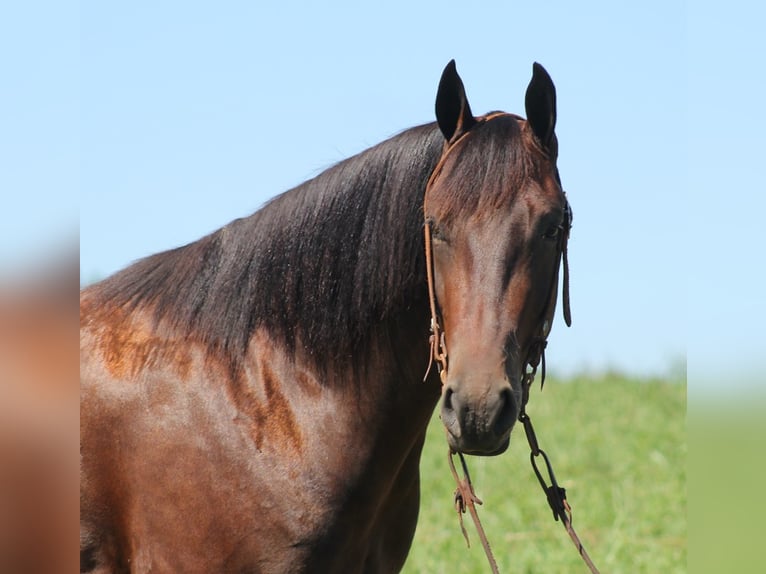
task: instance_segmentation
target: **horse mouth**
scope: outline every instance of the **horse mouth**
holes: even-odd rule
[[[461,453],[466,455],[491,457],[502,454],[508,449],[510,442],[510,431],[502,439],[496,440],[494,436],[491,440],[476,441],[478,440],[467,440],[463,437],[456,437],[448,430],[447,435],[448,443],[451,450],[456,453]]]

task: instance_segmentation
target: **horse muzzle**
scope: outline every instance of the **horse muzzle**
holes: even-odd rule
[[[518,416],[520,403],[507,380],[500,384],[480,386],[467,384],[460,380],[448,381],[444,388],[441,410],[441,419],[447,431],[448,444],[453,451],[471,455],[490,456],[501,454],[508,448],[511,430]]]

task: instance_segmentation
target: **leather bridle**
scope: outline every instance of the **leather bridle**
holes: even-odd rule
[[[442,385],[446,382],[448,358],[445,335],[440,322],[440,316],[435,291],[431,223],[427,216],[424,222],[424,235],[428,293],[431,318],[430,329],[430,355],[429,362],[423,381],[427,379],[433,364],[436,363]],[[452,142],[447,142],[440,158],[431,174],[426,186],[424,196],[424,215],[426,212],[425,205],[430,191],[438,177],[441,173],[445,162],[451,151],[455,149],[461,141],[471,133],[470,129]],[[509,116],[513,115],[503,112],[496,112],[477,119],[477,125],[498,117]]]
[[[539,447],[531,420],[526,412],[530,389],[539,366],[541,366],[541,389],[545,380],[545,350],[553,319],[558,287],[558,270],[554,275],[550,289],[549,301],[536,337],[530,346],[524,364],[524,372],[522,380],[522,404],[518,419],[523,424],[531,452],[530,459],[535,474],[545,494],[555,520],[561,520],[580,555],[593,574],[599,573],[573,528],[571,508],[567,502],[565,489],[558,485],[548,455]],[[445,335],[435,291],[434,269],[431,222],[426,216],[424,224],[425,253],[430,314],[430,352],[429,363],[423,380],[426,381],[432,367],[436,363],[442,387],[446,384],[448,368],[448,354]],[[498,568],[475,506],[482,503],[475,493],[463,454],[450,449],[448,458],[451,471],[456,482],[455,503],[462,532],[468,543],[468,537],[461,517],[467,510],[472,517],[493,574],[498,574]],[[563,261],[563,313],[566,325],[571,326],[571,316],[569,290],[569,271],[567,249],[572,222],[572,211],[564,193],[564,218],[559,228],[558,254],[556,258],[556,265]],[[469,130],[451,143],[446,144],[441,156],[427,183],[424,196],[424,210],[431,189],[442,170],[449,153],[472,131]],[[537,457],[542,457],[550,482],[549,486],[536,462]],[[458,454],[463,471],[463,479],[459,476],[453,461],[453,454]],[[499,111],[479,119],[480,124],[497,117],[511,115]]]
[[[426,380],[433,364],[436,363],[442,385],[446,382],[448,359],[445,334],[440,321],[441,317],[435,291],[431,220],[426,216],[424,223],[424,240],[428,291],[431,320],[430,327],[430,354],[429,363],[424,378]],[[564,193],[564,218],[559,227],[558,253],[556,266],[563,260],[564,273],[563,280],[563,311],[566,325],[571,326],[571,317],[569,287],[569,272],[567,246],[573,218],[571,208]],[[542,359],[543,369],[542,377],[544,382],[545,371],[544,362],[544,351],[552,324],[558,287],[557,283],[558,273],[555,273],[550,291],[549,301],[536,339],[530,347],[525,366],[536,368]],[[426,212],[425,205],[430,191],[441,172],[446,159],[450,153],[471,131],[469,130],[450,144],[447,144],[426,185],[424,197],[424,213]],[[484,123],[498,117],[507,116],[516,117],[504,112],[496,112],[479,119],[479,123]]]

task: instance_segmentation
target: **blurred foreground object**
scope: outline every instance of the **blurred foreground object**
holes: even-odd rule
[[[79,366],[77,348],[76,294],[79,290],[77,258],[73,255],[60,262],[22,277],[1,277],[0,282],[0,573],[76,572],[77,564],[79,502],[78,453],[79,431]]]

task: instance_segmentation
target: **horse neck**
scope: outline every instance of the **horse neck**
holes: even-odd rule
[[[282,336],[291,349],[299,341],[316,359],[320,368],[335,364],[360,366],[367,362],[369,353],[383,353],[390,360],[412,351],[393,343],[415,336],[427,341],[427,295],[422,227],[422,203],[426,182],[440,154],[442,137],[434,127],[423,127],[406,132],[330,169],[314,179],[279,197],[255,217],[252,228],[259,241],[251,266],[257,279],[249,300],[257,323]]]
[[[174,340],[195,341],[227,363],[232,376],[242,372],[254,335],[263,331],[289,355],[304,354],[305,368],[318,373],[351,373],[355,376],[321,377],[328,386],[355,385],[384,394],[401,385],[405,396],[421,378],[428,362],[428,321],[421,205],[426,183],[441,154],[443,138],[435,125],[425,125],[407,131],[333,167],[309,181],[278,197],[252,216],[235,221],[207,237],[186,246],[149,257],[95,286],[92,294],[97,309],[117,309],[127,318],[135,311],[149,315],[148,322],[159,326]]]
[[[431,377],[423,383],[429,360],[429,315],[422,222],[422,203],[426,183],[441,152],[442,136],[428,133],[428,152],[421,162],[390,159],[407,146],[390,143],[367,153],[373,156],[338,165],[325,174],[275,200],[260,217],[266,217],[268,252],[279,254],[258,270],[260,275],[271,278],[272,309],[260,315],[268,330],[287,343],[287,352],[294,352],[306,369],[317,373],[324,394],[341,397],[364,421],[365,430],[378,435],[373,444],[380,443],[391,462],[420,449],[430,416],[439,395],[439,383]],[[285,324],[294,325],[294,330],[285,330]]]

